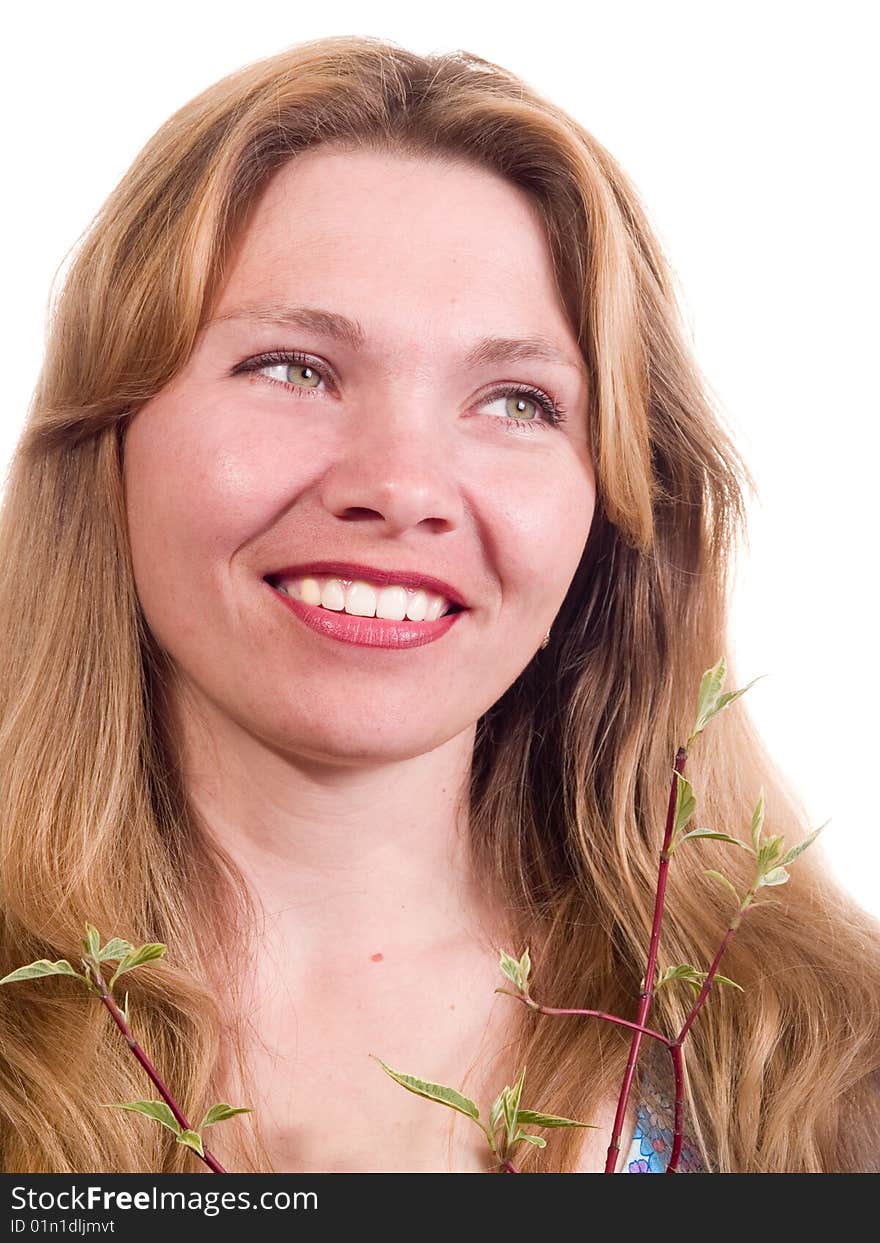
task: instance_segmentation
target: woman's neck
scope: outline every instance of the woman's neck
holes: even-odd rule
[[[399,961],[463,943],[494,945],[504,926],[504,915],[485,878],[474,875],[468,838],[466,795],[475,733],[472,728],[427,754],[369,763],[287,753],[252,735],[211,702],[189,693],[178,701],[176,735],[180,740],[180,763],[187,797],[205,833],[232,861],[245,880],[261,919],[257,937],[266,954],[274,954],[303,984],[318,972],[369,971],[376,963]]]

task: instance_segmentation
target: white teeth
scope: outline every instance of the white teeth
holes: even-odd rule
[[[327,576],[312,576],[278,582],[278,589],[306,603],[359,616],[375,616],[390,620],[402,620],[406,617],[413,621],[436,620],[448,610],[450,602],[436,593],[396,585],[376,587],[362,580],[344,580]]]
[[[322,595],[320,583],[314,578],[308,577],[300,580],[300,598],[306,603],[313,605],[320,605],[322,601]]]
[[[338,580],[331,579],[323,585],[321,592],[321,606],[335,611],[342,611],[345,607],[345,594],[343,590],[342,585]]]
[[[430,598],[428,593],[422,589],[418,589],[412,592],[407,609],[407,616],[410,620],[417,621],[427,620],[427,612]],[[435,598],[441,601],[441,605],[445,607],[445,601],[440,597]]]
[[[438,619],[448,606],[448,602],[442,597],[431,594],[427,597],[428,601],[424,620],[431,621]]]
[[[375,616],[376,608],[376,592],[366,583],[356,581],[349,586],[345,592],[344,601],[345,610],[350,614],[361,616]]]
[[[408,598],[406,589],[398,585],[381,588],[376,595],[375,616],[390,620],[401,620],[407,616]]]

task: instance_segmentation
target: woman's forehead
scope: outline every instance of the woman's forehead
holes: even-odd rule
[[[315,307],[366,319],[365,328],[386,317],[420,328],[448,316],[450,323],[473,324],[470,339],[489,326],[519,335],[546,336],[577,366],[581,360],[558,291],[549,246],[539,214],[525,192],[496,174],[470,164],[367,151],[343,152],[319,149],[303,153],[283,167],[263,191],[238,242],[213,318],[228,317],[240,308]]]

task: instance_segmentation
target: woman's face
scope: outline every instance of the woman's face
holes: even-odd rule
[[[532,660],[565,597],[588,537],[595,503],[595,481],[587,437],[587,382],[582,358],[556,290],[548,245],[534,208],[522,192],[492,173],[459,163],[318,148],[298,156],[277,174],[255,207],[211,316],[182,372],[134,416],[124,438],[126,503],[137,590],[150,630],[169,655],[189,692],[274,748],[334,764],[422,755],[472,727]],[[467,607],[438,638],[412,647],[351,643],[321,631],[321,621],[340,618],[338,589],[317,578],[331,606],[311,605],[309,626],[266,578],[320,559],[438,578],[455,588]],[[534,389],[564,408],[565,420],[555,426]],[[260,361],[259,356],[278,351],[308,356],[304,360]],[[359,591],[350,606],[369,608],[370,595]],[[429,624],[416,621],[409,630],[424,637]],[[384,602],[413,602],[398,592]]]

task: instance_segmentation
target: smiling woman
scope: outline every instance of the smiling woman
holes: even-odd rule
[[[522,1171],[602,1170],[629,1045],[620,1029],[538,1016],[500,994],[499,950],[532,952],[532,992],[548,1004],[632,1014],[642,985],[672,758],[692,729],[700,674],[726,653],[726,581],[749,474],[711,408],[683,335],[666,265],[627,177],[587,131],[503,69],[467,52],[424,58],[377,39],[334,38],[301,45],[220,81],[174,115],[140,154],[83,240],[55,309],[44,368],[9,478],[0,531],[0,791],[2,826],[0,977],[33,958],[76,958],[84,920],[133,942],[166,942],[168,956],[131,974],[131,1009],[139,1040],[196,1117],[216,1098],[252,1107],[213,1147],[228,1168],[287,1171],[495,1170],[502,1168],[468,1120],[400,1090],[371,1057],[487,1102],[526,1065],[529,1105],[597,1125],[556,1131],[545,1150],[516,1151]],[[690,1132],[682,1168],[750,1171],[864,1169],[864,1143],[876,1114],[880,956],[876,927],[831,884],[810,851],[782,896],[749,919],[724,962],[746,993],[712,997],[689,1036]],[[61,979],[6,990],[0,1026],[0,1158],[5,1171],[176,1171],[203,1167],[161,1127],[102,1107],[145,1096],[143,1073],[104,1011]],[[805,821],[738,700],[696,745],[691,772],[702,815],[735,833],[764,789],[771,831],[802,839]],[[702,846],[679,854],[670,875],[664,955],[707,963],[729,921],[729,897],[708,887]],[[673,1121],[660,1067],[644,1058],[616,1169],[662,1170]],[[652,1025],[678,1031],[688,1007],[667,987],[655,996]]]

